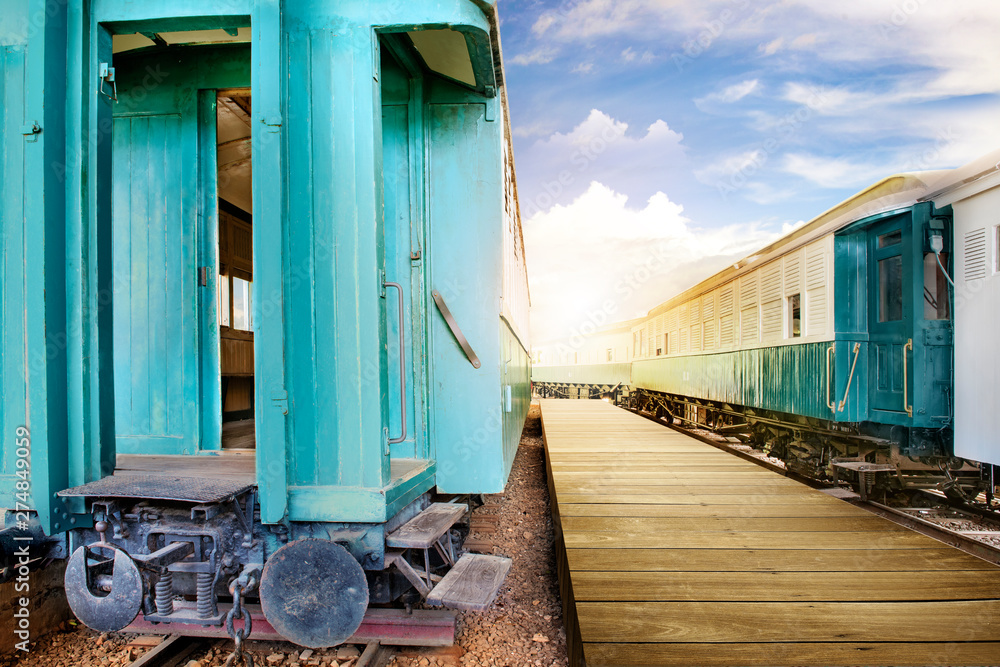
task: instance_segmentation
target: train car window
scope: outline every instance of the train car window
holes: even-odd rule
[[[878,237],[878,248],[884,248],[900,244],[902,241],[902,234],[901,230],[897,230]]]
[[[613,350],[609,347],[606,351],[606,360],[609,362],[613,361]]]
[[[663,333],[663,346],[664,354],[669,354],[670,347],[669,346],[669,333]]]
[[[898,255],[878,261],[879,287],[879,322],[901,321],[903,317],[902,257]],[[893,234],[888,234],[884,236],[893,236]]]
[[[633,358],[637,357],[639,353],[640,343],[639,345],[640,336],[639,332],[633,332],[633,345],[632,354]]]
[[[218,302],[217,306],[218,320],[219,325],[228,327],[231,326],[230,307],[230,298],[229,275],[218,275]]]
[[[795,294],[788,297],[788,310],[789,316],[788,337],[792,338],[801,337],[802,333],[801,324],[802,320],[801,305],[801,294]]]
[[[933,252],[925,252],[923,262],[924,284],[924,320],[944,320],[950,318],[949,303],[949,296],[947,280],[941,271]],[[942,265],[948,266],[948,253],[942,252],[940,256]]]
[[[252,283],[234,276],[232,278],[233,284],[232,295],[233,293],[232,324],[232,328],[237,330],[248,331],[252,331]]]

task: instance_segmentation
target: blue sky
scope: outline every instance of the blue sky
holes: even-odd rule
[[[632,318],[892,172],[956,167],[1000,146],[1000,3],[995,0],[703,0],[684,2],[665,0],[500,0],[501,29],[533,305],[532,326],[535,343],[577,331],[583,323]]]

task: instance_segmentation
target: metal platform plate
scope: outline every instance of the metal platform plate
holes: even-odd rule
[[[137,498],[159,500],[168,500],[201,503],[213,503],[222,502],[240,495],[251,489],[253,485],[239,480],[198,477],[176,477],[165,475],[138,475],[131,474],[110,476],[81,486],[60,491],[58,495],[63,497],[118,498]]]

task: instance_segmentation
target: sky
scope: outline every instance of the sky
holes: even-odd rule
[[[896,173],[957,167],[1000,146],[1000,3],[996,0],[514,0],[499,0],[506,79],[532,302],[532,340],[537,345],[607,323],[634,318],[886,176]]]

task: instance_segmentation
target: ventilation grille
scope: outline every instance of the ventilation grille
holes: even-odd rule
[[[986,229],[978,229],[966,233],[964,239],[964,276],[966,281],[981,279],[985,278],[987,274],[987,259],[986,255],[987,245]]]

